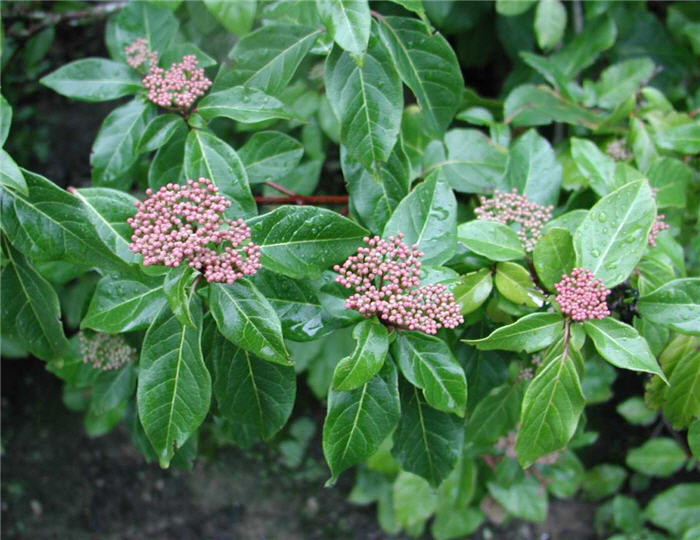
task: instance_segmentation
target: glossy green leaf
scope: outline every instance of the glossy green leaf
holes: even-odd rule
[[[559,190],[562,178],[562,167],[556,158],[554,151],[548,141],[539,135],[536,130],[531,129],[521,136],[510,149],[504,180],[504,188],[516,189],[530,200],[545,205],[556,204],[559,194]]]
[[[4,96],[0,95],[0,147],[3,147],[7,139],[12,121],[12,108]]]
[[[462,340],[474,346],[481,350],[504,350],[532,352],[543,349],[563,335],[563,319],[559,313],[532,313],[521,318],[509,325],[498,328],[488,336],[482,339]]]
[[[577,266],[589,269],[609,287],[613,287],[627,278],[641,258],[647,248],[647,237],[655,218],[655,204],[647,181],[636,181],[628,184],[608,194],[595,204],[574,234],[574,244]]]
[[[687,334],[700,335],[700,278],[685,278],[671,281],[665,284],[639,299],[638,305],[641,315],[653,323],[670,326],[674,331]]]
[[[493,281],[491,269],[484,268],[475,272],[462,276],[459,282],[454,286],[453,291],[456,302],[460,304],[462,314],[465,315],[478,309],[489,296],[493,287]]]
[[[700,513],[700,483],[682,483],[674,486],[654,497],[646,507],[645,514],[652,523],[677,535],[692,527],[697,526]]]
[[[54,71],[40,80],[41,84],[50,88],[56,92],[67,97],[89,102],[97,102],[117,99],[130,94],[134,94],[143,88],[139,74],[126,64],[101,58],[86,58],[69,63]]]
[[[229,218],[234,219],[241,217],[248,217],[257,213],[257,208],[248,183],[248,178],[243,163],[233,148],[214,134],[193,129],[188,135],[185,143],[184,170],[186,177],[190,179],[196,179],[203,177],[210,179],[231,202],[231,206],[227,209],[226,214]]]
[[[611,109],[615,108],[639,90],[640,86],[651,78],[655,68],[654,63],[648,58],[634,58],[611,65],[601,73],[599,82],[595,86],[597,97],[597,102],[600,107]]]
[[[583,362],[580,354],[567,345],[562,352],[554,357],[539,370],[533,381],[529,384],[522,403],[521,421],[516,446],[518,460],[523,467],[528,467],[542,456],[563,449],[574,434],[584,407],[585,401],[580,380],[579,367]]]
[[[182,130],[178,133],[174,134],[170,141],[158,150],[149,168],[148,175],[148,187],[155,191],[171,182],[184,183],[186,179],[183,167],[183,156],[185,152],[186,130]]]
[[[209,285],[209,307],[220,331],[229,341],[263,359],[285,365],[290,365],[290,358],[283,341],[281,324],[273,307],[251,282],[242,278],[230,285],[214,283]]]
[[[328,409],[323,428],[323,451],[332,473],[331,483],[336,481],[339,474],[348,468],[366,459],[374,453],[395,427],[400,415],[400,408],[397,371],[392,362],[385,362],[380,372],[360,387],[350,391],[338,391],[331,389],[328,398]]]
[[[154,51],[166,51],[176,35],[178,28],[177,20],[171,11],[166,8],[151,2],[135,2],[126,4],[117,17],[113,32],[114,44],[110,51],[117,54],[119,59],[125,60],[124,48],[139,38],[146,39],[149,43],[150,49]]]
[[[504,103],[504,115],[506,122],[516,126],[532,126],[545,125],[554,122],[560,122],[593,128],[600,119],[593,113],[573,102],[568,100],[547,86],[537,86],[529,84],[525,84],[517,87],[509,93]]]
[[[562,39],[566,28],[567,18],[566,8],[560,0],[539,0],[535,14],[534,28],[539,47],[543,49],[550,49],[557,45]]]
[[[626,457],[626,465],[632,469],[649,476],[666,477],[670,476],[676,472],[682,467],[686,460],[686,456],[684,450],[675,440],[668,438],[658,437],[645,442],[642,446],[629,450]]]
[[[22,172],[10,155],[4,150],[0,149],[0,185],[4,185],[16,190],[25,195],[28,195],[28,188]]]
[[[253,25],[257,9],[257,0],[236,0],[234,3],[226,0],[204,0],[204,4],[211,14],[229,31],[240,36],[249,32]]]
[[[86,314],[81,323],[81,328],[89,328],[97,331],[114,334],[118,333],[145,329],[152,323],[165,306],[167,302],[162,285],[154,287],[135,281],[115,279],[106,276],[97,285]]]
[[[503,223],[485,220],[473,220],[459,226],[457,230],[457,239],[471,251],[495,261],[505,261],[524,258],[525,254],[522,244],[515,231]]]
[[[447,477],[454,467],[459,455],[463,434],[462,424],[454,415],[434,409],[425,402],[419,389],[413,386],[406,384],[401,386],[401,417],[393,437],[394,443],[392,454],[399,462],[403,470],[419,475],[428,481],[433,487],[437,487],[443,479]]]
[[[563,275],[570,273],[575,266],[575,254],[572,236],[566,229],[552,228],[539,238],[533,252],[533,263],[539,279],[550,291],[554,291],[554,285],[560,281]]]
[[[245,167],[250,184],[262,183],[268,180],[279,182],[298,165],[304,152],[303,146],[295,139],[281,132],[269,131],[261,131],[254,134],[239,151],[239,156]]]
[[[409,245],[417,244],[419,248],[424,254],[422,261],[426,264],[438,265],[444,263],[452,257],[456,249],[456,199],[450,187],[444,182],[433,176],[419,185],[407,196],[401,201],[388,221],[384,230],[384,236],[396,235],[400,232],[404,234],[404,242]]]
[[[464,416],[467,399],[467,384],[464,371],[455,358],[446,343],[441,339],[418,332],[402,331],[391,346],[392,356],[397,362],[404,377],[413,385],[422,389],[425,399],[430,406],[443,411],[453,413],[459,416]]]
[[[195,276],[194,271],[188,266],[184,264],[171,269],[165,276],[163,284],[163,290],[171,310],[181,324],[194,327],[194,322],[190,311],[191,297],[193,291],[190,286]]]
[[[369,5],[367,0],[317,0],[316,4],[319,15],[331,36],[338,45],[350,53],[363,54],[367,48],[370,35],[371,19]]]
[[[353,330],[353,337],[356,342],[356,347],[351,356],[345,357],[336,365],[333,375],[332,386],[333,390],[344,391],[353,390],[361,386],[374,377],[381,369],[385,361],[389,347],[389,336],[386,327],[382,324],[375,320],[364,320],[356,325]]]
[[[63,330],[58,296],[52,286],[36,271],[25,257],[8,243],[3,242],[3,251],[9,262],[3,269],[1,273],[2,318],[3,336],[11,336],[19,340],[23,347],[36,356],[48,361],[57,359],[67,351],[69,345]]]
[[[597,350],[602,357],[613,365],[620,368],[657,374],[665,379],[664,375],[655,358],[651,352],[647,343],[634,328],[611,317],[607,317],[599,320],[595,319],[583,322],[587,334],[592,340]]]
[[[617,31],[613,17],[606,13],[600,17],[587,20],[583,30],[564,47],[550,57],[565,77],[572,81],[582,70],[594,63],[601,52],[611,47],[615,42]]]
[[[543,303],[543,299],[537,289],[529,271],[519,264],[510,262],[501,262],[496,265],[496,272],[494,281],[497,289],[506,299],[517,304],[533,307],[540,307]]]
[[[222,117],[244,123],[253,123],[273,119],[288,119],[292,117],[282,102],[276,98],[256,88],[241,86],[237,86],[209,94],[198,103],[197,112],[206,120]]]
[[[367,234],[367,230],[335,212],[317,207],[283,206],[271,212],[249,221],[252,232],[252,240],[261,246],[262,255],[261,262],[268,269],[296,279],[317,279],[323,271],[344,260],[355,251]]]
[[[442,135],[452,120],[459,106],[464,83],[458,61],[454,52],[446,40],[438,33],[431,33],[423,22],[414,19],[402,17],[379,17],[377,25],[381,36],[395,61],[396,67],[402,79],[415,95],[428,131],[438,137]]]
[[[579,170],[588,180],[592,189],[602,197],[620,187],[615,174],[615,161],[610,157],[599,149],[594,143],[589,140],[572,137],[571,142],[571,154]]]
[[[137,145],[146,126],[155,112],[155,108],[153,104],[137,99],[119,107],[111,112],[104,121],[94,141],[90,158],[93,182],[96,186],[121,188],[127,191],[134,180],[126,174],[138,158]]]
[[[650,181],[651,186],[656,189],[656,200],[658,208],[673,207],[677,207],[682,208],[686,206],[686,186],[693,180],[693,170],[681,161],[670,157],[663,157],[653,162],[650,168],[646,173]]]
[[[204,420],[209,410],[211,395],[211,378],[203,360],[200,342],[202,331],[201,305],[197,301],[193,311],[195,327],[182,326],[166,306],[148,329],[142,346],[137,394],[138,413],[144,429],[156,452],[162,467],[168,467],[176,450],[182,447]]]
[[[362,66],[357,63],[348,52],[343,52],[339,47],[334,47],[325,64],[325,82],[328,100],[340,124],[340,142],[347,148],[351,155],[368,169],[373,170],[379,163],[387,160],[398,138],[403,107],[403,97],[401,81],[394,67],[388,51],[378,36],[373,36],[369,43],[369,47],[362,60]]]
[[[472,443],[476,445],[491,445],[510,430],[515,428],[518,422],[523,394],[523,383],[516,382],[515,384],[506,384],[494,387],[475,407],[467,423],[465,435],[465,443]]]
[[[91,410],[98,414],[104,414],[114,409],[122,404],[132,396],[136,388],[137,378],[137,370],[135,364],[129,364],[116,370],[103,371],[99,373],[95,380],[91,405]]]
[[[669,386],[665,394],[665,402],[663,406],[664,414],[673,425],[680,428],[687,427],[694,419],[700,415],[700,338],[685,336],[680,336],[667,349],[661,357],[662,365],[668,373],[669,381]]]
[[[182,117],[172,113],[155,116],[144,129],[137,146],[137,152],[142,153],[157,150],[167,143],[177,131],[185,126]]]

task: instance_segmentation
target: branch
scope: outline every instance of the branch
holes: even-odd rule
[[[14,13],[6,14],[6,18],[10,19],[19,18],[31,19],[40,21],[23,30],[18,30],[11,27],[8,30],[8,34],[27,38],[32,36],[44,28],[53,25],[68,21],[71,25],[75,25],[79,21],[86,19],[90,20],[107,16],[123,8],[128,3],[124,0],[117,1],[98,3],[87,9],[77,10],[60,13],[53,13],[41,11],[29,11],[22,13]]]

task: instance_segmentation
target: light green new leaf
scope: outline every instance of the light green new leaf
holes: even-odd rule
[[[641,473],[649,476],[664,477],[670,476],[676,472],[682,467],[686,460],[686,456],[684,450],[675,440],[668,438],[658,437],[645,442],[642,446],[629,450],[626,457],[626,462],[627,466]]]
[[[467,383],[464,371],[453,355],[448,346],[444,341],[436,337],[419,332],[401,331],[391,346],[392,356],[396,360],[402,373],[410,383],[423,390],[423,394],[428,404],[434,408],[460,416],[464,416],[467,399]]]
[[[112,100],[137,92],[142,89],[141,78],[135,70],[123,63],[101,58],[87,58],[72,62],[61,67],[41,79],[40,83],[67,97],[89,102],[96,102]]]
[[[360,322],[353,328],[353,337],[356,342],[356,347],[351,356],[345,357],[336,365],[333,375],[332,386],[334,390],[344,391],[353,390],[363,385],[377,374],[384,364],[389,347],[389,337],[386,326],[373,319]]]
[[[456,251],[456,200],[454,194],[448,185],[433,175],[418,186],[399,203],[385,227],[384,236],[404,234],[404,242],[409,245],[417,244],[424,255],[422,260],[424,264],[439,265],[450,259]]]
[[[493,481],[487,483],[488,490],[492,497],[506,509],[509,513],[526,520],[537,522],[543,522],[547,515],[548,502],[546,492],[542,493],[542,488],[538,481],[532,477],[525,477],[518,481],[506,486],[497,483]]]
[[[323,271],[344,260],[356,251],[368,231],[362,227],[333,211],[316,207],[282,206],[273,211],[249,221],[252,232],[252,241],[261,246],[262,255],[261,262],[268,269],[296,279],[317,279]]]
[[[639,299],[638,305],[641,315],[653,323],[669,326],[674,330],[681,333],[696,335],[700,335],[700,278],[685,278],[671,281],[665,284]]]
[[[528,11],[532,5],[538,1],[536,0],[496,0],[495,4],[496,12],[500,15],[510,17],[520,15]]]
[[[454,286],[453,291],[456,302],[461,305],[461,311],[463,315],[470,313],[478,309],[489,296],[493,287],[493,281],[491,269],[485,268],[472,273],[462,276],[459,282]]]
[[[378,24],[380,34],[395,61],[398,72],[402,79],[415,95],[420,106],[427,130],[435,136],[440,137],[452,120],[459,106],[464,83],[458,61],[453,50],[444,37],[438,33],[431,33],[424,23],[415,19],[402,17],[379,17]]]
[[[269,302],[249,280],[242,278],[230,285],[214,283],[209,285],[209,307],[221,334],[233,343],[263,359],[281,364],[286,366],[290,364],[290,357],[283,340],[281,325],[278,316]]]
[[[148,329],[142,346],[137,394],[138,413],[145,432],[157,453],[161,467],[168,467],[176,451],[183,446],[204,420],[209,410],[211,395],[211,378],[203,360],[200,342],[202,331],[201,304],[197,301],[192,311],[195,327],[183,326],[166,306]]]
[[[700,483],[681,483],[670,488],[653,498],[646,507],[645,514],[652,523],[676,535],[680,535],[689,528],[697,526],[700,521]]]
[[[700,153],[700,123],[696,120],[685,124],[675,125],[659,131],[655,135],[655,142],[661,148],[672,150],[685,155],[692,155]]]
[[[663,409],[665,415],[672,424],[679,428],[686,428],[696,417],[700,416],[700,339],[696,337],[680,336],[664,352],[661,358],[663,367],[669,378],[669,386],[666,391]]]
[[[407,529],[418,526],[423,527],[426,520],[430,518],[437,508],[437,495],[425,479],[409,472],[401,471],[393,484],[392,497],[397,521],[402,527]]]
[[[474,220],[460,225],[457,230],[457,239],[471,251],[495,261],[506,261],[524,258],[525,254],[522,244],[515,231],[503,223],[485,220]]]
[[[532,129],[521,136],[510,149],[504,180],[504,187],[509,191],[514,188],[530,200],[545,205],[556,204],[562,179],[562,167],[556,158],[554,151],[548,141],[539,135],[536,130]]]
[[[543,349],[551,344],[557,339],[563,335],[563,319],[559,313],[532,313],[521,318],[509,325],[498,328],[485,338],[473,340],[461,340],[483,350],[503,350],[532,352]]]
[[[647,249],[648,233],[655,220],[656,212],[653,197],[647,181],[637,181],[628,184],[606,195],[593,206],[573,236],[577,266],[589,269],[610,288],[622,282],[628,277]]]
[[[358,388],[350,391],[339,391],[331,389],[328,396],[328,409],[323,428],[323,452],[332,474],[331,482],[335,482],[342,471],[363,461],[376,452],[380,445],[392,431],[398,422],[401,411],[399,397],[397,372],[393,362],[387,360],[378,374]]]
[[[516,263],[508,262],[501,262],[496,265],[495,284],[498,291],[508,300],[517,304],[524,305],[531,307],[540,307],[543,303],[543,299],[541,295],[537,290],[534,282],[528,270]]]
[[[518,460],[523,467],[527,467],[546,454],[563,449],[574,434],[585,404],[585,400],[580,381],[579,366],[584,362],[579,353],[568,346],[539,370],[533,381],[529,384],[523,400],[520,420],[521,424],[516,445]]]
[[[552,228],[539,238],[533,252],[533,263],[536,271],[541,281],[550,291],[554,291],[554,285],[560,281],[563,275],[570,273],[575,266],[575,254],[572,237],[567,229]]]
[[[271,180],[278,183],[298,165],[304,152],[302,144],[292,137],[281,132],[269,131],[255,132],[239,151],[239,156],[245,167],[250,184],[256,184]]]
[[[566,8],[560,0],[539,0],[535,13],[534,28],[538,43],[541,49],[548,49],[552,48],[560,42],[563,37],[567,21],[567,15]]]
[[[334,47],[325,64],[325,81],[328,99],[333,110],[340,123],[340,142],[346,147],[353,157],[372,172],[379,163],[388,159],[398,138],[403,107],[403,95],[401,81],[386,48],[378,36],[373,36],[369,43],[369,47],[360,64],[356,62],[348,52],[343,52],[339,47]]]
[[[206,120],[220,117],[227,118],[243,123],[254,123],[272,119],[288,119],[292,118],[285,105],[279,100],[256,88],[241,86],[236,86],[209,94],[198,103],[197,112]]]
[[[583,322],[586,333],[592,340],[597,350],[602,357],[613,365],[620,368],[657,374],[665,380],[665,377],[655,358],[651,352],[647,343],[634,328],[611,317],[607,317],[599,320],[595,319]]]
[[[647,407],[643,398],[637,396],[633,396],[621,403],[616,407],[616,411],[627,420],[630,424],[646,426],[651,425],[657,417],[657,412]]]
[[[190,309],[192,291],[190,287],[195,275],[194,271],[187,264],[182,264],[179,266],[171,269],[165,276],[163,284],[163,291],[167,299],[169,305],[173,313],[181,324],[195,327]]]
[[[211,14],[229,31],[240,36],[249,32],[253,25],[257,8],[257,0],[237,0],[233,2],[226,0],[204,0],[204,4]]]
[[[320,17],[335,42],[348,52],[360,55],[364,53],[367,48],[370,37],[371,18],[368,0],[316,0],[317,8]]]

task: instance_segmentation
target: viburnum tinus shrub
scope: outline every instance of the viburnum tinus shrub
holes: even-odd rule
[[[693,537],[700,526],[700,484],[689,477],[700,453],[700,301],[698,207],[700,141],[697,28],[700,20],[694,4],[669,4],[663,19],[639,4],[535,2],[377,2],[308,2],[130,2],[108,20],[105,36],[111,58],[79,59],[44,76],[42,83],[70,99],[122,102],[104,120],[90,154],[92,182],[63,189],[2,155],[2,354],[39,357],[65,384],[65,405],[85,413],[85,428],[96,437],[123,421],[147,460],[187,466],[196,456],[199,442],[246,446],[274,439],[290,418],[300,377],[326,410],[321,442],[332,483],[349,468],[359,465],[351,501],[377,504],[379,520],[385,530],[420,535],[428,522],[436,539],[469,536],[486,520],[499,524],[512,517],[542,522],[550,497],[602,500],[595,522],[601,535]],[[620,463],[592,463],[586,448],[605,443],[591,427],[615,421],[586,406],[609,401],[615,377],[626,377],[638,391],[615,404],[620,416],[645,434]],[[497,98],[479,96],[462,76],[490,61],[502,71],[504,53],[512,65]],[[2,100],[2,142],[7,138],[12,108]]]

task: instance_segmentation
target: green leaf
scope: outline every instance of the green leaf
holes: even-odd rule
[[[193,129],[188,135],[185,143],[184,166],[184,171],[187,178],[196,179],[203,177],[210,179],[232,203],[226,212],[226,216],[232,219],[251,216],[257,214],[257,207],[248,184],[248,178],[243,164],[237,153],[225,142],[213,134]]]
[[[574,496],[579,489],[583,481],[584,475],[584,466],[575,454],[570,450],[566,450],[560,454],[556,462],[545,469],[544,475],[547,480],[547,487],[549,492],[558,498],[570,498]]]
[[[591,187],[596,193],[602,197],[620,187],[615,175],[615,162],[612,158],[605,154],[592,142],[588,140],[571,137],[571,153],[576,164],[582,175],[588,179]]]
[[[171,310],[178,320],[182,325],[194,327],[194,323],[190,309],[191,297],[192,291],[190,287],[195,275],[194,271],[187,265],[181,265],[169,270],[164,279],[163,290]]]
[[[498,291],[508,300],[517,304],[533,307],[540,307],[543,303],[543,298],[537,290],[529,271],[519,264],[510,262],[501,262],[496,265],[495,284]]]
[[[231,342],[265,360],[282,364],[286,366],[290,364],[290,358],[283,341],[281,325],[276,313],[269,302],[249,280],[242,278],[230,285],[213,283],[209,285],[209,306],[220,332]]]
[[[539,0],[535,14],[534,27],[537,38],[538,44],[541,49],[550,49],[557,45],[562,39],[566,28],[567,18],[567,14],[566,9],[560,0]]]
[[[397,521],[404,528],[408,528],[423,524],[435,511],[437,507],[437,495],[425,479],[409,472],[401,471],[393,484],[393,501]]]
[[[125,47],[138,38],[143,38],[148,41],[151,50],[162,52],[166,51],[178,32],[178,21],[170,10],[151,2],[132,2],[125,6],[116,18],[116,22],[113,33],[114,37],[114,50],[110,47],[113,57],[116,53],[119,59],[123,60],[127,57],[124,52]]]
[[[491,269],[484,268],[463,276],[462,275],[459,282],[454,286],[453,291],[456,302],[461,305],[461,311],[463,315],[470,313],[478,309],[489,296],[493,287],[493,281]]]
[[[533,263],[536,271],[541,281],[550,291],[554,291],[554,285],[560,281],[563,275],[570,274],[575,266],[575,253],[571,234],[566,229],[552,228],[539,238],[533,252]]]
[[[10,155],[4,150],[0,149],[0,185],[4,185],[16,190],[25,195],[28,195],[28,188],[22,172]]]
[[[503,223],[485,220],[474,220],[460,225],[457,230],[458,240],[466,246],[471,251],[495,261],[505,261],[524,258],[525,254],[522,244],[515,231]]]
[[[152,323],[165,306],[167,302],[162,286],[152,287],[136,281],[115,279],[106,276],[97,285],[86,314],[81,323],[81,328],[88,328],[98,331],[112,334],[145,329]]]
[[[438,33],[431,33],[424,23],[415,19],[400,17],[378,17],[377,21],[380,34],[392,56],[400,76],[416,97],[421,109],[421,115],[429,132],[438,137],[442,135],[452,120],[459,106],[464,83],[456,55],[445,38]]]
[[[115,271],[127,276],[135,273],[135,269],[128,266],[104,244],[93,224],[83,203],[77,198],[57,186],[45,178],[27,171],[23,171],[29,190],[29,197],[17,192],[11,192],[5,188],[0,189],[0,215],[3,230],[15,247],[36,262],[61,260],[91,268],[97,268],[101,272]]]
[[[144,129],[137,146],[137,152],[140,153],[150,152],[159,149],[167,143],[179,129],[185,126],[182,117],[176,114],[168,113],[170,114],[159,115],[153,118]]]
[[[696,459],[700,459],[700,419],[696,419],[690,426],[687,433],[688,445],[693,455]]]
[[[523,14],[529,10],[531,6],[537,2],[537,0],[496,0],[495,4],[496,12],[501,15],[508,17],[511,17]]]
[[[127,220],[134,215],[136,198],[121,191],[108,188],[80,188],[71,193],[81,201],[88,219],[93,225],[96,232],[106,247],[127,264],[136,264],[141,258],[129,248],[129,241],[133,231]]]
[[[170,45],[167,50],[163,52],[159,60],[159,63],[164,66],[179,62],[187,55],[194,55],[198,62],[198,66],[201,68],[205,68],[217,65],[217,61],[205,53],[198,47],[194,44],[190,42],[175,42]]]
[[[3,240],[3,252],[9,262],[0,273],[0,279],[2,302],[2,326],[3,336],[12,336],[19,340],[23,347],[36,356],[47,361],[56,360],[67,351],[69,345],[63,330],[58,296],[52,287],[32,266],[25,257],[8,243]]]
[[[456,190],[465,193],[480,193],[492,190],[495,185],[500,185],[506,166],[507,153],[504,149],[492,141],[481,132],[473,129],[452,129],[446,135],[444,140],[447,151],[446,158],[429,166],[423,176],[435,171]]]
[[[697,525],[700,514],[700,483],[682,483],[674,486],[653,498],[646,508],[645,513],[649,520],[654,524],[669,531],[674,534],[679,535],[688,529]]]
[[[656,132],[655,137],[656,144],[661,148],[675,151],[681,154],[692,155],[700,153],[700,122],[693,121],[688,123],[672,126]]]
[[[418,332],[401,331],[391,346],[392,355],[396,360],[402,373],[410,383],[423,390],[423,394],[428,404],[439,410],[452,413],[464,417],[467,399],[467,384],[464,371],[455,358],[446,343],[441,339]]]
[[[395,427],[400,415],[400,408],[397,371],[392,362],[385,362],[380,372],[374,377],[355,390],[347,391],[329,390],[328,409],[323,428],[323,452],[332,474],[331,482],[335,482],[339,474],[348,468],[363,461],[372,455]]]
[[[493,444],[502,436],[518,424],[523,393],[523,384],[517,382],[513,384],[506,384],[495,387],[477,404],[468,420],[465,434],[465,443],[471,443],[477,446]]]
[[[246,351],[236,347],[216,332],[211,342],[211,349],[209,355],[214,368],[214,390],[219,410],[228,423],[230,432],[238,443],[247,447],[249,441],[269,440],[285,425],[293,409],[296,391],[296,375],[293,367],[276,364],[260,359]]]
[[[180,130],[165,145],[158,150],[149,168],[148,175],[148,187],[155,191],[171,182],[184,183],[186,179],[183,169],[183,156],[185,152],[186,130]]]
[[[356,251],[368,231],[333,211],[316,207],[282,206],[271,212],[249,221],[252,232],[252,241],[261,246],[262,255],[261,262],[268,269],[296,279],[317,279],[324,270],[336,263],[340,263]]]
[[[341,145],[341,165],[348,192],[350,196],[350,207],[360,223],[376,234],[381,234],[398,204],[409,193],[410,175],[410,165],[400,141],[394,148],[387,162],[380,165],[377,173],[373,174],[351,156],[345,147]]]
[[[320,17],[334,41],[341,47],[350,53],[360,55],[364,53],[367,48],[370,37],[371,18],[368,0],[317,0],[316,5]]]
[[[649,476],[664,477],[670,476],[676,472],[682,467],[686,460],[685,452],[674,439],[660,437],[649,440],[639,447],[629,450],[626,457],[626,462],[627,466],[639,472]]]
[[[264,26],[245,36],[237,42],[229,57],[236,63],[230,71],[222,72],[215,82],[216,89],[240,85],[253,88],[257,88],[270,95],[277,96],[286,88],[301,63],[313,46],[321,32],[319,28],[275,22]]]
[[[137,394],[138,413],[144,429],[156,452],[162,467],[168,467],[176,450],[182,447],[204,420],[209,410],[211,395],[211,379],[203,360],[200,342],[202,330],[201,304],[197,301],[193,312],[195,327],[182,326],[166,306],[148,329],[142,346]]]
[[[298,165],[304,152],[303,146],[295,139],[281,132],[269,131],[261,131],[254,134],[239,151],[239,156],[245,167],[250,184],[262,183],[269,179],[278,182]]]
[[[12,108],[4,96],[0,95],[0,147],[3,147],[7,139],[9,132],[12,120]]]
[[[665,380],[665,377],[655,358],[651,352],[647,343],[633,327],[610,317],[598,320],[591,320],[583,322],[586,333],[592,340],[597,350],[602,357],[613,365],[620,368],[657,374]]]
[[[387,161],[398,138],[403,107],[403,97],[401,81],[394,67],[388,52],[378,36],[373,36],[360,65],[346,52],[335,46],[325,63],[325,82],[328,100],[340,124],[340,142],[347,148],[351,155],[368,169],[373,171],[379,162]]]
[[[687,334],[700,335],[700,278],[685,278],[671,281],[665,284],[639,299],[638,306],[641,315],[653,323],[669,326],[675,331]]]
[[[253,26],[257,9],[257,0],[236,0],[234,3],[227,0],[204,0],[205,6],[214,17],[229,31],[240,36],[247,34]]]
[[[94,141],[90,158],[93,182],[97,186],[118,188],[128,190],[131,186],[133,178],[126,174],[138,158],[137,145],[146,126],[155,112],[155,108],[153,104],[140,100],[134,100],[112,111],[105,119]]]
[[[544,85],[538,86],[530,84],[523,84],[512,90],[508,95],[504,103],[504,117],[506,122],[516,126],[532,126],[545,125],[554,122],[561,122],[576,125],[580,125],[593,129],[601,118],[574,102],[568,100],[552,89]]]
[[[657,412],[648,408],[641,397],[633,396],[621,403],[616,407],[616,411],[627,420],[626,421],[634,425],[650,426],[653,423],[657,416]]]
[[[653,62],[648,58],[633,58],[610,66],[601,73],[599,81],[595,85],[598,106],[603,108],[614,109],[639,90],[640,86],[652,77],[655,67]]]
[[[408,245],[417,244],[420,250],[424,253],[423,264],[439,265],[447,261],[453,256],[456,249],[456,199],[450,187],[444,182],[433,176],[419,185],[407,196],[401,201],[388,221],[384,230],[384,236],[404,234],[404,242]]]
[[[567,79],[572,80],[583,70],[594,63],[601,52],[613,46],[617,35],[617,30],[613,18],[607,13],[601,17],[587,20],[583,31],[579,34],[564,47],[551,56],[553,62]]]
[[[241,86],[237,86],[209,94],[197,104],[197,111],[205,120],[209,120],[220,117],[228,118],[243,123],[254,123],[272,119],[291,119],[292,117],[282,102],[259,89]]]
[[[460,451],[463,434],[461,422],[451,414],[440,411],[428,406],[421,396],[419,389],[407,384],[401,386],[401,417],[394,435],[394,446],[391,453],[401,465],[403,470],[416,474],[426,479],[433,487],[437,487],[450,473],[457,461]]]
[[[662,356],[663,368],[668,372],[669,386],[665,395],[666,400],[663,406],[664,414],[673,425],[680,428],[686,427],[692,422],[694,418],[700,416],[700,339],[683,336],[679,336],[675,345],[682,345],[678,348],[669,346],[668,354],[664,351],[664,355],[670,355],[668,359]],[[667,369],[667,362],[676,362],[672,369]]]
[[[547,515],[547,511],[548,503],[546,495],[539,483],[535,478],[527,477],[506,487],[494,482],[488,482],[487,485],[490,495],[497,501],[510,513],[517,517],[531,521],[538,522],[543,522]]]
[[[608,194],[595,204],[574,234],[574,244],[577,265],[591,270],[609,288],[619,284],[627,278],[639,261],[647,248],[647,236],[655,220],[655,203],[647,181],[636,181],[628,184]]]
[[[582,486],[585,498],[589,500],[600,500],[617,492],[622,486],[626,478],[627,474],[624,468],[619,466],[607,464],[602,464],[594,467],[586,472]]]
[[[692,170],[685,164],[681,161],[673,158],[663,157],[653,162],[650,168],[646,173],[650,181],[651,186],[656,189],[656,196],[657,208],[673,207],[684,208],[686,205],[686,186],[692,181],[694,174]]]
[[[498,328],[485,338],[473,340],[461,340],[483,350],[503,350],[532,352],[543,349],[551,344],[557,339],[563,335],[563,319],[559,313],[532,313],[521,318],[509,325]]]
[[[136,388],[137,378],[137,372],[135,364],[129,364],[116,370],[104,371],[98,374],[94,384],[91,405],[91,410],[100,416],[118,407],[129,399],[133,394]]]
[[[41,84],[50,88],[56,92],[67,97],[89,102],[96,102],[112,100],[135,93],[142,89],[141,78],[135,70],[125,64],[101,58],[87,58],[72,62],[59,68],[40,80]]]
[[[567,345],[562,352],[546,363],[529,385],[523,399],[521,416],[516,448],[519,463],[524,467],[530,466],[539,458],[547,454],[564,448],[575,432],[585,404],[585,400],[580,381],[579,366],[583,364],[582,356]]]
[[[545,205],[556,204],[562,179],[562,167],[556,158],[554,151],[548,141],[539,135],[536,130],[531,129],[521,136],[510,149],[504,180],[505,186],[509,190],[514,188],[530,200]]]
[[[381,369],[385,361],[389,347],[389,337],[386,326],[373,319],[360,322],[353,328],[353,337],[356,342],[356,347],[351,356],[345,357],[336,365],[333,375],[332,388],[339,391],[353,390],[361,386],[374,377]]]

